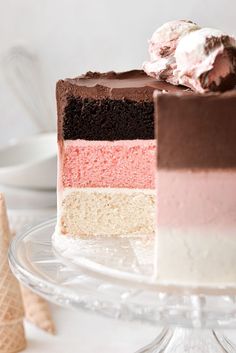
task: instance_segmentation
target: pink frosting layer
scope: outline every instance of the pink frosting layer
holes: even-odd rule
[[[103,187],[155,189],[155,155],[156,145],[155,140],[141,140],[119,141],[112,142],[106,141],[87,141],[81,140],[69,141],[64,142],[64,152],[62,174],[62,182],[64,187]]]
[[[175,228],[191,227],[228,226],[232,226],[236,227],[236,170],[223,170],[193,171],[157,171],[157,209],[158,226],[165,226]]]

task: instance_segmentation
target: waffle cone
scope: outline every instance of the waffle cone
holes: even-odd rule
[[[19,284],[17,280],[13,275],[9,267],[8,258],[8,249],[11,236],[8,221],[4,197],[0,193],[0,326],[4,323],[8,323],[14,320],[22,319],[24,315],[24,312],[21,294]]]
[[[21,320],[8,325],[0,325],[0,353],[12,353],[19,352],[25,349],[26,347],[26,341],[23,324]]]
[[[4,197],[0,193],[0,353],[12,353],[17,352],[25,348],[26,344],[23,323],[24,312],[22,300],[19,283],[10,270],[8,262],[8,249],[11,236],[8,221]]]
[[[21,286],[22,296],[23,296],[23,300],[25,311],[25,317],[28,321],[32,323],[41,329],[49,333],[54,334],[55,334],[55,326],[53,321],[48,303],[42,298],[33,292],[29,289],[23,286]]]

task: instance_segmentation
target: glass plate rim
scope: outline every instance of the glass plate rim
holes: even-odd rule
[[[113,283],[120,282],[119,284],[131,287],[138,287],[150,291],[155,291],[161,293],[166,293],[186,295],[207,295],[211,296],[230,295],[236,295],[236,286],[226,285],[218,285],[198,286],[179,284],[178,285],[169,283],[159,283],[153,279],[155,277],[127,273],[109,268],[87,259],[78,259],[76,264],[71,262],[70,260],[63,257],[54,249],[54,252],[61,261],[75,269],[75,267],[82,270],[91,276],[98,276],[102,279],[110,281]],[[17,257],[17,248],[19,243],[32,233],[44,228],[51,226],[56,225],[56,217],[54,217],[28,228],[24,231],[21,232],[12,239],[9,249],[9,258],[10,266],[16,268],[18,273],[31,279],[34,283],[38,281],[38,277],[27,268],[22,265]],[[52,283],[44,278],[40,277],[40,281],[45,287],[50,288],[56,289],[61,292],[61,288],[57,283]]]

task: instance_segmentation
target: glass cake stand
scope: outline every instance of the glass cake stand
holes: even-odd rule
[[[152,277],[153,238],[116,238],[110,237],[82,238],[72,246],[73,251],[68,251],[68,240],[60,243],[60,255],[55,251],[51,241],[55,226],[55,219],[41,224],[26,231],[14,239],[11,245],[9,255],[11,268],[19,280],[45,298],[60,305],[89,310],[114,318],[128,320],[137,320],[155,325],[165,327],[154,341],[146,347],[138,351],[138,353],[177,352],[203,352],[236,352],[235,348],[219,329],[236,328],[236,288],[223,287],[219,288],[191,288],[178,286],[162,285],[155,282]]]

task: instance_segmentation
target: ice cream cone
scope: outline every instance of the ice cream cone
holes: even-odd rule
[[[19,284],[17,280],[13,275],[9,267],[8,260],[8,250],[10,239],[10,232],[6,210],[5,201],[3,195],[0,193],[0,353],[12,353],[22,351],[26,346],[26,341],[24,331],[23,322],[24,312],[21,294]]]
[[[25,317],[28,321],[32,323],[41,329],[49,333],[54,334],[55,334],[55,326],[53,321],[48,303],[42,298],[33,292],[29,289],[23,286],[21,286],[22,296],[23,296],[23,300],[25,311]]]
[[[3,353],[14,353],[19,352],[25,349],[26,345],[26,343],[23,324],[22,320],[8,325],[6,324],[0,325],[0,352]]]

